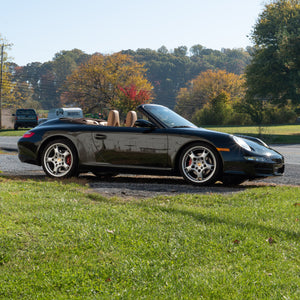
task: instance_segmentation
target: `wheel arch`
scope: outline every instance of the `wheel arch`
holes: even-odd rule
[[[38,152],[38,162],[40,166],[41,164],[41,157],[44,150],[47,145],[51,142],[57,140],[63,139],[68,141],[73,145],[75,150],[76,150],[77,157],[79,158],[79,154],[76,146],[74,142],[69,138],[63,135],[54,135],[56,136],[52,136],[43,141],[43,142],[40,146]]]

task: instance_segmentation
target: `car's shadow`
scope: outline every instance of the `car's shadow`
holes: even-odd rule
[[[84,174],[78,177],[87,180],[89,186],[97,192],[106,195],[145,197],[151,197],[159,195],[193,194],[228,194],[240,192],[249,189],[265,186],[274,187],[276,184],[258,181],[246,182],[245,184],[239,185],[226,186],[219,182],[209,186],[199,186],[188,183],[181,177],[146,176],[140,175],[119,175],[115,177],[98,177],[88,174]]]
[[[74,182],[81,184],[88,185],[92,191],[103,195],[109,197],[115,196],[120,197],[138,197],[149,198],[161,195],[194,194],[230,194],[240,192],[249,189],[265,186],[272,187],[277,185],[273,183],[267,183],[259,181],[247,182],[241,185],[226,186],[219,182],[213,185],[207,186],[198,186],[187,183],[182,177],[172,177],[140,175],[119,175],[112,177],[105,176],[99,177],[95,176],[91,173],[80,174],[79,178],[61,179],[53,179],[46,177],[43,172],[36,172],[35,174],[19,175],[11,176],[13,175],[4,174],[6,178],[17,179],[29,179],[39,181],[51,181],[53,180],[67,183]]]

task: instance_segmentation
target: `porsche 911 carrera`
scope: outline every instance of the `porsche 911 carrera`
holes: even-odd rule
[[[56,178],[64,178],[78,175],[83,172],[91,172],[97,176],[113,176],[120,173],[129,174],[140,174],[181,176],[190,183],[197,185],[211,185],[218,181],[228,184],[239,184],[247,180],[251,180],[274,176],[281,176],[284,172],[284,160],[283,156],[271,148],[261,140],[253,137],[227,134],[198,127],[168,108],[160,105],[150,104],[142,104],[136,110],[128,113],[124,124],[120,124],[119,113],[115,110],[110,110],[107,120],[103,120],[87,118],[72,119],[64,118],[56,119],[45,122],[25,133],[23,137],[18,141],[19,158],[22,162],[42,166],[44,171],[48,176]]]

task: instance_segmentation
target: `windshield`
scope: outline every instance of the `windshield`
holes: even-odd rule
[[[34,115],[36,114],[34,110],[29,110],[31,109],[25,110],[26,109],[22,110],[20,109],[16,111],[16,114],[19,115]]]
[[[175,128],[186,128],[190,127],[195,128],[196,126],[192,123],[187,120],[168,108],[163,106],[155,105],[148,105],[143,108],[157,119],[161,121],[166,127]]]

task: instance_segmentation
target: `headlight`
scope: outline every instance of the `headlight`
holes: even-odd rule
[[[233,136],[234,141],[242,148],[248,151],[251,151],[251,149],[249,145],[247,144],[245,140],[236,136]]]
[[[245,159],[249,161],[262,162],[266,162],[270,161],[268,157],[264,157],[252,156],[244,156]]]

